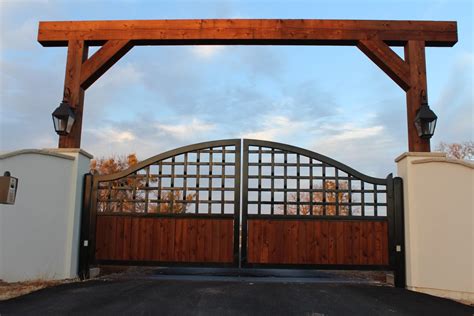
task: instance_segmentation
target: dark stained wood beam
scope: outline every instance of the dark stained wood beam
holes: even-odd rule
[[[360,40],[357,46],[363,52],[378,66],[404,90],[407,91],[410,87],[410,72],[409,65],[400,57],[386,44],[382,41],[378,40]]]
[[[80,80],[82,88],[86,89],[90,86],[103,74],[109,69],[122,57],[134,46],[129,40],[109,40],[92,56],[83,63],[81,71],[81,76]]]
[[[206,45],[210,44],[229,45],[357,45],[358,41],[371,39],[384,41],[391,46],[404,46],[407,41],[411,40],[424,41],[427,46],[453,46],[457,41],[457,23],[450,21],[394,21],[372,20],[330,20],[296,19],[203,19],[199,20],[135,20],[40,22],[39,26],[38,41],[44,46],[66,46],[69,39],[84,40],[89,45],[100,45],[109,40],[131,40],[136,41],[135,45]]]
[[[410,74],[410,89],[406,92],[407,108],[408,140],[409,150],[411,152],[430,152],[430,139],[423,139],[418,136],[414,123],[416,114],[421,105],[421,93],[423,89],[428,96],[427,87],[426,72],[425,49],[425,43],[422,41],[408,41],[405,47],[405,60],[409,66]]]
[[[357,46],[401,87],[407,92],[407,107],[409,151],[430,151],[430,141],[418,137],[414,123],[414,119],[421,103],[421,91],[427,91],[426,77],[425,46],[453,46],[457,41],[457,23],[452,21],[391,21],[369,20],[300,20],[264,19],[211,19],[207,20],[140,20],[39,22],[38,41],[44,46],[68,46],[65,85],[65,97],[76,110],[76,121],[70,134],[60,137],[59,147],[80,148],[84,91],[112,66],[135,45],[207,45],[211,44],[228,45],[348,45]],[[389,46],[405,46],[405,61],[389,48]],[[87,48],[92,45],[104,45],[91,58],[87,59]]]
[[[70,40],[68,44],[68,48],[66,69],[64,89],[64,98],[71,106],[75,111],[75,122],[70,133],[65,136],[60,136],[59,141],[59,148],[80,148],[82,125],[83,108],[84,100],[84,90],[81,86],[80,82],[81,70],[83,62],[87,59],[88,53],[88,48],[82,40]]]

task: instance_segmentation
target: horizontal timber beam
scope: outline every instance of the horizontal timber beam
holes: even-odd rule
[[[356,46],[360,40],[380,40],[391,46],[404,46],[407,41],[424,41],[426,46],[453,46],[457,41],[457,23],[452,21],[412,21],[368,20],[325,20],[303,19],[202,19],[200,20],[133,20],[40,22],[39,26],[38,41],[44,46],[61,46],[66,47],[69,40],[83,40],[88,46],[101,45],[110,40],[132,40],[134,45],[210,45],[214,44],[223,45],[343,45]]]

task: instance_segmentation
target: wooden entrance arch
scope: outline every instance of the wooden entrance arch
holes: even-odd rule
[[[457,41],[457,23],[450,21],[392,21],[370,20],[323,20],[303,19],[293,20],[271,19],[207,19],[203,20],[138,20],[39,22],[38,40],[44,47],[68,47],[64,94],[65,98],[76,110],[76,122],[68,136],[60,136],[59,148],[79,148],[81,141],[82,117],[85,90],[90,86],[134,46],[141,45],[325,45],[356,46],[364,53],[406,92],[408,136],[409,151],[429,152],[430,148],[429,140],[418,137],[414,124],[415,115],[420,106],[420,95],[423,90],[427,93],[425,47],[452,47]],[[389,46],[404,46],[405,58],[400,58]],[[103,46],[88,59],[88,46]]]

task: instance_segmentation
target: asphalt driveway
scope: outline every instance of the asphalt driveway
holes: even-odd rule
[[[149,314],[164,315],[386,315],[474,315],[474,308],[452,301],[396,288],[371,284],[359,284],[351,282],[303,281],[299,279],[231,278],[207,277],[190,277],[157,276],[144,278],[97,280],[61,285],[49,288],[0,303],[0,315],[19,314],[24,315],[67,314],[103,315],[116,314],[145,315]]]

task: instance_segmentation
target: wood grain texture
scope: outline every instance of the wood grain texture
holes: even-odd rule
[[[359,265],[388,265],[388,226],[386,221],[358,221],[300,220],[282,220],[248,219],[248,262],[256,264],[316,264]],[[373,250],[370,245],[375,245]]]
[[[69,102],[70,106],[75,110],[75,121],[69,134],[60,136],[58,147],[61,148],[80,148],[82,128],[82,122],[84,99],[84,90],[81,86],[80,79],[83,63],[87,58],[88,52],[88,48],[84,41],[74,39],[68,41],[67,44],[68,49],[64,86],[64,94],[63,99]]]
[[[233,219],[154,218],[146,218],[127,216],[97,216],[95,260],[140,261],[172,262],[227,263],[233,263]]]
[[[84,91],[112,66],[135,45],[342,45],[357,46],[399,85],[407,92],[407,100],[409,151],[430,151],[430,141],[418,137],[414,124],[414,118],[420,106],[420,91],[426,90],[425,46],[453,46],[457,41],[457,23],[453,21],[407,21],[373,20],[255,19],[207,19],[203,20],[135,20],[39,22],[38,41],[44,46],[68,46],[68,51],[64,91],[67,99],[76,112],[76,120],[69,135],[60,136],[58,148],[80,148],[84,97]],[[389,46],[405,46],[405,61],[392,51]],[[91,58],[87,59],[87,48],[92,45],[103,45]]]
[[[453,46],[457,41],[457,23],[452,21],[404,21],[382,20],[327,20],[305,19],[203,19],[199,20],[127,20],[105,21],[73,21],[39,22],[38,41],[44,46],[66,46],[68,40],[73,39],[83,40],[93,44],[101,44],[109,40],[133,40],[139,45],[153,45],[212,44],[243,45],[247,44],[258,45],[356,45],[358,40],[376,39],[385,41],[390,45],[400,45],[409,40],[427,41],[427,46]]]
[[[95,53],[83,63],[80,76],[80,81],[81,87],[85,90],[90,86],[103,74],[109,69],[134,46],[129,40],[109,40]]]
[[[359,40],[357,47],[365,54],[381,69],[404,90],[407,91],[410,86],[410,72],[408,64],[400,57],[384,42],[380,40]]]
[[[405,46],[405,60],[409,66],[410,74],[410,89],[406,92],[407,114],[409,152],[430,152],[430,139],[423,139],[418,136],[414,123],[417,112],[421,106],[421,93],[423,89],[428,96],[426,74],[425,43],[422,41],[408,41]]]

